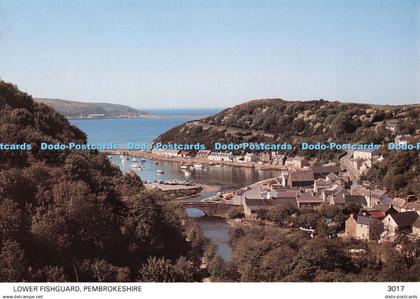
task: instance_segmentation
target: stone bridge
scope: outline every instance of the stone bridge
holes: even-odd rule
[[[221,202],[214,202],[210,201],[206,202],[200,201],[183,201],[179,203],[185,208],[193,208],[198,209],[205,213],[208,216],[215,216],[226,217],[230,211],[234,210],[238,211],[242,211],[243,207],[239,205],[228,204]]]

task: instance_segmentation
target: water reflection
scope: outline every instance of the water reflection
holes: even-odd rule
[[[221,186],[221,190],[229,190],[248,185],[264,179],[281,175],[280,171],[272,170],[261,170],[250,168],[227,166],[220,167],[212,166],[206,170],[202,169],[187,169],[191,174],[186,177],[184,172],[180,167],[181,163],[163,161],[155,162],[147,159],[142,163],[139,157],[137,162],[126,161],[122,162],[119,156],[112,156],[112,160],[125,172],[130,169],[136,172],[143,181],[168,180],[187,180],[201,184]],[[203,233],[217,248],[217,254],[222,257],[226,261],[230,259],[232,250],[230,245],[229,230],[229,226],[223,218],[217,217],[201,217],[205,214],[199,209],[185,209],[188,215],[195,218]],[[188,200],[200,200],[216,194],[216,192],[204,192],[198,196]],[[138,163],[141,167],[141,171],[132,168],[133,163]],[[162,170],[164,174],[157,174],[157,170]]]
[[[277,170],[262,170],[242,167],[224,166],[223,167],[211,166],[207,169],[188,168],[190,175],[186,176],[184,171],[180,167],[180,163],[165,161],[158,161],[156,165],[153,161],[146,159],[144,163],[140,163],[141,159],[140,159],[135,163],[139,163],[141,167],[140,171],[132,167],[134,162],[128,161],[122,162],[119,156],[112,156],[112,160],[125,172],[130,169],[136,172],[143,181],[168,180],[187,180],[198,183],[208,185],[215,185],[220,186],[223,190],[232,189],[245,186],[267,178],[279,176],[281,172]],[[157,170],[162,170],[164,174],[157,174]]]
[[[203,233],[205,237],[209,239],[216,247],[216,253],[222,258],[226,261],[230,260],[232,252],[232,249],[230,245],[229,226],[223,218],[210,216],[201,217],[205,214],[201,210],[189,208],[185,210],[189,216],[195,218],[195,219]]]

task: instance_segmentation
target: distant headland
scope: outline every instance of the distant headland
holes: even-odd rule
[[[48,105],[68,118],[73,119],[102,119],[125,118],[183,118],[200,119],[209,116],[209,115],[169,114],[150,113],[146,111],[137,109],[129,106],[118,104],[91,102],[86,102],[70,100],[45,98],[34,98],[34,101]]]

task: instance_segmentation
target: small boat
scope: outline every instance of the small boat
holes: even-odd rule
[[[181,165],[180,168],[183,169],[188,169],[188,166],[186,165]]]
[[[185,172],[184,170],[184,175],[186,176],[190,176],[191,174],[191,172],[186,170]]]
[[[137,162],[137,159],[136,158],[132,158],[131,161],[133,162]]]
[[[195,167],[193,168],[201,168],[204,166],[200,163],[192,165]]]
[[[146,162],[146,159],[141,159],[141,162],[144,163]]]
[[[164,171],[159,169],[159,170],[156,171],[157,174],[164,174]]]
[[[160,162],[154,161],[153,160],[153,164],[158,165],[159,163]]]
[[[138,168],[141,166],[137,163],[133,163],[132,165],[131,163],[131,167],[134,168]]]

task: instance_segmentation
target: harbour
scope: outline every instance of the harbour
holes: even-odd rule
[[[141,151],[121,151],[105,152],[112,163],[120,168],[122,172],[134,171],[146,185],[158,184],[165,181],[186,181],[201,186],[202,190],[192,196],[188,196],[183,200],[198,201],[216,196],[218,192],[229,192],[268,178],[279,175],[281,170],[263,170],[252,167],[239,167],[225,163],[214,163],[210,164],[203,160],[192,161],[185,158],[174,158],[156,157]],[[71,122],[87,133],[89,142],[96,143],[106,143],[113,142],[122,144],[130,142],[150,142],[165,131],[187,120],[181,118],[137,119],[103,119],[71,121]],[[225,218],[212,216],[204,217],[205,213],[201,209],[186,207],[185,209],[188,216],[195,219],[203,233],[216,247],[217,254],[228,261],[231,254],[229,231],[230,226]],[[124,130],[117,129],[124,126]],[[205,113],[200,110],[196,113]]]

